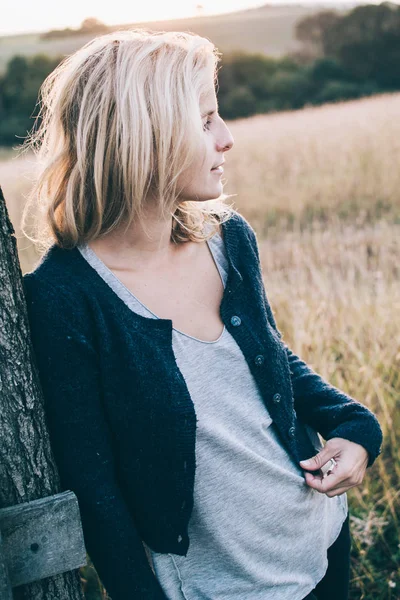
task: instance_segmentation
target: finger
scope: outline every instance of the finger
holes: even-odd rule
[[[341,474],[337,472],[333,472],[325,477],[315,476],[307,472],[306,471],[305,476],[307,484],[321,493],[325,493],[346,486],[347,478],[343,478]]]
[[[325,470],[325,472],[321,469],[316,473],[311,473],[307,471],[304,472],[306,481],[311,481],[315,480],[324,481],[329,477],[329,483],[334,482],[338,485],[351,485],[355,482],[349,477],[347,472],[343,472],[342,467],[339,471],[339,466],[340,465],[336,464],[333,469]]]
[[[337,495],[339,495],[350,489],[355,484],[349,478],[341,480],[337,485],[336,483],[336,485],[326,489],[325,493],[330,497]],[[331,474],[328,474],[322,479],[325,480],[327,486],[330,482],[331,481],[326,482],[326,479],[331,477]]]
[[[329,474],[321,478],[319,476],[318,478],[321,482],[325,482],[325,492],[322,486],[322,492],[330,496],[333,495],[338,495],[358,485],[361,485],[354,478],[350,477],[344,478],[339,481],[336,481],[336,485],[331,485],[333,480],[332,479],[332,474]],[[310,477],[309,481],[312,481],[313,475],[307,472],[306,479]],[[335,492],[335,494],[327,493],[329,492]],[[311,484],[311,487],[316,487]]]
[[[337,451],[335,451],[329,446],[325,445],[316,455],[306,460],[299,461],[300,466],[305,469],[312,471],[320,469],[324,465],[332,458],[335,458],[335,453],[337,456]]]
[[[349,483],[347,486],[345,483],[346,479],[345,481],[341,482],[341,486],[332,488],[333,489],[328,489],[324,492],[319,489],[317,489],[320,493],[325,493],[328,497],[332,497],[343,494],[354,486]],[[309,482],[317,477],[321,482],[321,477],[318,476],[316,477],[309,473],[306,473],[306,481],[308,478],[307,484],[315,489],[317,488]],[[330,478],[330,475],[326,476]]]
[[[344,487],[330,491],[326,492],[326,495],[330,497],[333,497],[338,496],[346,492],[354,486],[347,486],[349,487]]]

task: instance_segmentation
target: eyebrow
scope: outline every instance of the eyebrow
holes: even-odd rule
[[[215,110],[211,110],[207,112],[203,114],[202,114],[201,118],[204,118],[206,116],[210,116],[216,112]]]

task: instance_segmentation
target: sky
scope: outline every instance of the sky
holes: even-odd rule
[[[270,4],[319,4],[322,0],[267,0],[263,2],[251,0],[204,0],[197,3],[190,0],[147,0],[140,2],[129,0],[71,0],[67,2],[60,2],[56,0],[1,0],[1,6],[0,35],[46,31],[50,29],[60,29],[68,27],[78,28],[84,19],[91,17],[96,17],[106,24],[111,25],[148,21],[218,14]],[[337,4],[349,3],[345,0],[336,0]],[[366,0],[365,3],[372,1]]]

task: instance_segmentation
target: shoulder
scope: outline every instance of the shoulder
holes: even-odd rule
[[[86,305],[83,295],[79,294],[75,291],[71,292],[63,282],[58,280],[53,281],[48,278],[43,277],[33,271],[24,275],[22,279],[23,291],[25,298],[29,321],[42,322],[49,326],[56,321],[58,326],[62,323],[84,328],[88,322],[88,315]]]
[[[23,275],[23,291],[25,298],[26,313],[30,337],[36,357],[44,359],[46,367],[50,368],[57,356],[61,356],[66,353],[66,348],[84,352],[84,356],[88,356],[89,351],[93,357],[98,356],[97,336],[90,307],[84,297],[69,293],[64,285],[60,285],[58,281],[52,281],[33,272]]]
[[[255,240],[256,236],[256,233],[254,229],[248,220],[241,214],[237,212],[235,215],[236,221],[237,221],[237,225],[244,234],[248,236],[251,240]]]
[[[248,252],[249,250],[258,263],[259,261],[259,253],[256,233],[249,221],[235,209],[231,209],[231,213],[229,217],[226,221],[223,226],[229,230],[229,235],[230,239],[234,239],[236,244],[240,247],[240,252]]]
[[[50,298],[55,296],[59,298],[59,303],[74,305],[79,299],[83,299],[85,293],[86,281],[90,286],[90,269],[88,270],[85,259],[80,255],[78,248],[74,248],[69,250],[61,248],[54,243],[39,259],[33,269],[23,275],[23,284],[24,290],[29,295],[34,295],[43,299]]]
[[[88,295],[85,291],[83,283],[86,278],[75,269],[73,262],[76,258],[73,251],[65,251],[53,245],[40,259],[35,268],[30,272],[24,274],[22,278],[22,285],[30,322],[50,324],[54,322],[75,325],[81,329],[86,328],[89,321],[88,314]]]
[[[26,301],[31,304],[35,304],[38,308],[42,305],[47,306],[51,305],[52,303],[60,305],[69,304],[68,293],[64,292],[64,287],[60,281],[56,280],[52,283],[50,278],[43,276],[39,271],[32,271],[22,276],[23,289]],[[72,303],[72,298],[70,302]]]
[[[246,218],[235,209],[231,208],[229,214],[227,218],[223,220],[224,226],[235,230],[237,234],[242,235],[248,238],[252,241],[256,239],[256,234],[252,226]],[[220,231],[222,228],[220,224]]]

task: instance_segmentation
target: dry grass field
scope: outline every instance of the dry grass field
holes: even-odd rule
[[[229,184],[229,192],[238,194],[238,204],[262,233],[275,226],[280,231],[288,229],[309,228],[311,222],[318,221],[326,226],[345,221],[360,225],[377,221],[381,217],[400,224],[400,171],[398,164],[400,153],[400,122],[398,118],[400,106],[400,94],[394,93],[359,100],[308,108],[298,111],[276,113],[272,115],[259,115],[235,121],[232,131],[236,144],[227,156],[227,177]]]
[[[253,224],[257,232],[267,294],[286,343],[309,364],[329,381],[372,409],[377,414],[384,432],[384,451],[366,474],[363,485],[348,491],[353,542],[351,600],[395,600],[400,598],[400,453],[399,449],[400,423],[400,123],[400,93],[287,113],[259,116],[228,123],[236,144],[226,156],[225,192],[237,195],[229,201]],[[35,254],[28,240],[20,235],[18,224],[24,194],[28,190],[33,158],[27,156],[14,160],[7,153],[0,164],[0,180],[17,234],[23,272],[31,268]]]

